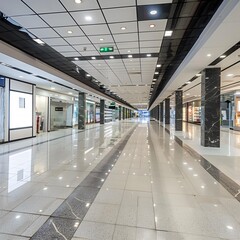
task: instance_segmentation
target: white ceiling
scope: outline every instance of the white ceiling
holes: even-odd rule
[[[160,20],[137,21],[137,5],[143,5],[171,3],[172,0],[109,0],[84,0],[81,4],[77,4],[72,0],[43,0],[39,1],[25,0],[13,0],[6,2],[6,0],[0,0],[1,11],[44,42],[66,57],[91,56],[100,56],[99,49],[102,46],[112,46],[116,49],[111,55],[126,54],[138,54],[159,53],[167,21],[166,19]],[[149,59],[144,58],[130,59],[113,59],[97,61],[75,61],[74,63],[92,76],[115,92],[126,101],[136,106],[148,103],[148,96],[153,78],[157,60],[157,58],[149,57]],[[133,90],[135,85],[142,85],[140,92]],[[126,90],[126,85],[130,85],[133,91]],[[118,85],[118,88],[112,88],[111,85]],[[150,24],[154,24],[155,28],[150,28]],[[85,19],[90,16],[91,20]],[[127,29],[121,30],[122,26]],[[72,31],[71,35],[67,31]]]

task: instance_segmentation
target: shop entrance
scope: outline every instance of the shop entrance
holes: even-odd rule
[[[51,99],[50,104],[50,130],[52,131],[60,129],[69,128],[73,126],[73,104],[68,103],[57,99]]]
[[[4,92],[2,87],[0,87],[0,143],[4,141],[4,113],[5,115],[4,106]]]

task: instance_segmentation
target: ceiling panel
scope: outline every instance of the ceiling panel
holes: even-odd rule
[[[37,29],[33,29],[29,30],[30,32],[39,38],[45,38],[47,36],[49,38],[59,37],[59,35],[53,30],[51,29],[53,28],[35,28]]]
[[[138,34],[136,33],[129,33],[127,34],[114,34],[113,36],[115,40],[117,43],[120,42],[125,42],[134,41],[138,41]]]
[[[52,1],[46,0],[35,1],[29,0],[24,0],[25,3],[32,9],[39,14],[40,13],[46,13],[61,12],[65,12],[65,10],[64,8],[58,0],[50,0]]]
[[[71,52],[62,52],[61,54],[66,57],[76,57],[80,55],[77,51],[73,51]]]
[[[61,46],[67,45],[65,46],[69,45],[64,39],[60,38],[50,38],[46,39],[42,38],[42,40],[46,43],[51,46],[59,46],[63,45]]]
[[[86,52],[91,51],[92,51],[96,50],[94,46],[90,44],[85,44],[83,45],[74,45],[74,48],[79,51],[82,52],[88,51]]]
[[[83,56],[96,56],[100,55],[98,51],[82,51],[81,54]]]
[[[167,21],[167,19],[164,19],[160,20],[156,20],[140,21],[138,22],[139,26],[139,31],[141,32],[152,31],[150,32],[155,31],[164,31],[166,27]],[[150,27],[150,25],[154,25],[154,27]]]
[[[90,42],[87,37],[83,37],[85,36],[81,37],[66,37],[65,39],[69,44],[74,45],[89,44],[90,44]]]
[[[80,28],[77,26],[69,26],[65,27],[58,27],[54,28],[55,31],[63,37],[67,37],[82,36],[84,35]],[[71,31],[71,33],[68,33],[68,31]]]
[[[98,24],[105,23],[105,21],[101,11],[99,10],[92,10],[94,11],[89,11],[75,12],[71,12],[71,14],[77,23],[80,25]]]
[[[131,49],[129,50],[134,49],[135,49],[139,47],[139,46],[138,42],[125,42],[123,43],[117,43],[118,48],[121,49]]]
[[[61,0],[61,1],[67,10],[70,11],[86,10],[99,9],[99,8],[98,4],[96,0],[92,0],[82,1],[81,4],[76,4],[75,1],[65,0]]]
[[[109,29],[107,25],[108,24],[99,24],[97,25],[87,25],[81,26],[82,30],[86,33],[85,34],[89,36],[94,35],[99,35],[104,34],[109,35],[110,33]]]
[[[104,9],[103,11],[108,23],[120,22],[135,21],[137,20],[136,9],[136,7],[127,7],[129,8],[113,9]]]
[[[158,41],[160,40],[156,41],[142,41],[140,42],[140,46],[141,48],[148,47],[160,47],[162,42],[163,41]]]
[[[36,15],[29,15],[27,16],[21,16],[13,17],[14,22],[15,21],[25,28],[35,28],[48,27],[48,26],[41,18]]]
[[[151,40],[149,41],[153,40],[159,40],[163,39],[164,33],[165,32],[143,32],[145,33],[141,33],[139,34],[140,40],[141,41]]]
[[[74,48],[73,48],[70,46],[53,46],[53,48],[57,51],[61,53],[66,52],[71,52],[75,51]]]
[[[120,0],[122,1],[116,0],[99,0],[99,2],[101,6],[101,8],[109,8],[118,7],[131,6],[135,6],[135,0]]]
[[[139,54],[139,49],[138,48],[136,49],[121,49],[119,50],[120,54],[130,54],[128,55],[135,54]]]
[[[57,13],[53,14],[48,14],[40,15],[51,27],[68,26],[75,25],[75,23],[71,17],[70,17],[68,13]]]
[[[159,53],[160,49],[159,47],[155,48],[140,48],[140,53]]]
[[[95,44],[95,43],[100,44],[102,44],[104,46],[106,44],[112,43],[114,42],[112,36],[113,35],[103,35],[105,36],[101,35],[97,35],[99,36],[89,36],[90,41]]]
[[[22,2],[18,0],[12,0],[7,2],[7,4],[6,5],[6,0],[0,0],[1,11],[8,16],[10,16],[25,15],[34,14],[34,12],[30,9]],[[17,8],[17,12],[16,10]]]
[[[112,33],[115,34],[120,33],[118,34],[133,32],[138,32],[137,26],[137,22],[136,21],[134,22],[129,22],[113,23],[109,24],[109,26],[111,30]],[[125,28],[124,30],[120,29],[124,27]]]

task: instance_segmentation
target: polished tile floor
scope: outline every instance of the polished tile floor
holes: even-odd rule
[[[170,130],[171,126],[162,126],[156,122],[145,120],[126,120],[103,125],[105,126],[94,125],[81,132],[69,129],[41,136],[33,140],[23,141],[8,144],[0,145],[0,240],[24,240],[31,239],[54,240],[110,240],[195,240],[240,239],[240,203],[200,165],[198,159],[175,141],[173,131],[167,132],[165,127]],[[188,133],[184,130],[182,137]],[[214,160],[217,164],[218,154]],[[215,158],[213,152],[210,157]]]

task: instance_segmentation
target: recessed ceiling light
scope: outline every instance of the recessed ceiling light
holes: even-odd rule
[[[227,56],[225,55],[221,55],[220,58],[225,58]]]
[[[91,57],[92,60],[95,60],[97,58],[95,57]]]
[[[51,87],[51,90],[55,90],[55,87]]]
[[[189,93],[186,94],[187,96],[191,94]]]
[[[132,55],[128,55],[128,58],[132,58],[133,56]]]
[[[233,230],[233,227],[231,226],[227,226],[228,229]]]
[[[163,36],[168,37],[172,36],[173,31],[171,30],[167,30],[169,31],[165,31],[165,35]]]
[[[128,50],[128,53],[132,52],[130,51],[132,50]]]
[[[86,74],[87,78],[88,77],[92,76],[90,74]]]
[[[90,16],[86,16],[85,19],[87,21],[91,21],[92,19],[92,17]]]
[[[101,38],[100,37],[100,41],[103,41],[105,39]]]
[[[76,57],[73,59],[77,61],[80,59]]]
[[[161,64],[157,64],[157,68],[160,68],[161,66]]]
[[[186,84],[190,84],[192,82],[188,81],[187,80]]]
[[[23,76],[19,76],[19,78],[23,78]]]
[[[70,29],[68,32],[68,34],[72,34],[73,33]]]
[[[202,75],[199,73],[198,74],[194,75],[198,77]]]
[[[211,54],[207,54],[207,57],[211,57],[212,55]]]
[[[151,57],[151,54],[147,54],[147,57]]]
[[[155,74],[159,74],[159,72],[155,72]]]
[[[72,95],[74,93],[70,92],[68,94]]]
[[[233,76],[235,75],[231,73],[226,75],[229,77]]]
[[[126,27],[121,27],[121,30],[126,30]]]
[[[32,40],[34,40],[34,41],[41,45],[42,45],[46,44],[41,40],[36,38]]]
[[[153,79],[153,81],[156,81],[156,79]]]
[[[157,10],[151,10],[150,13],[152,15],[156,15],[157,14]]]
[[[114,56],[110,56],[110,59],[114,59]]]
[[[150,24],[149,26],[150,28],[154,28],[155,26],[155,24]]]
[[[82,3],[82,0],[75,0],[75,3],[79,4]]]

